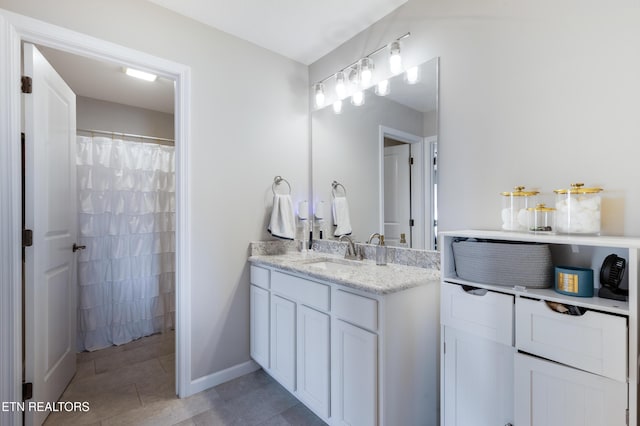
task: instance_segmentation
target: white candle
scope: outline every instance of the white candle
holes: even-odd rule
[[[315,210],[315,217],[318,219],[324,219],[324,201],[319,201],[316,203]]]
[[[308,217],[308,203],[306,200],[304,201],[299,202],[298,207],[298,217],[301,219],[307,219]]]

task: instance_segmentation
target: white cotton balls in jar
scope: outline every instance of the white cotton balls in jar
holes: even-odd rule
[[[601,225],[601,196],[602,188],[585,188],[583,183],[573,183],[570,189],[563,189],[555,190],[556,196],[556,227],[558,232],[570,234],[591,234],[596,235],[600,233]]]
[[[527,231],[528,227],[528,207],[536,205],[536,197],[539,191],[525,191],[525,186],[516,186],[513,191],[505,192],[501,193],[503,201],[501,213],[502,225],[502,229],[506,231]]]

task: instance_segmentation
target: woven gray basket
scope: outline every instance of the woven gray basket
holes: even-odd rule
[[[469,240],[463,241],[453,241],[452,246],[457,277],[470,281],[479,283],[513,287],[518,286],[533,288],[547,288],[552,286],[554,279],[552,257],[548,244],[490,242]]]

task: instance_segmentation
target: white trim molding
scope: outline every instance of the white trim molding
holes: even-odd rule
[[[251,360],[245,362],[211,374],[196,379],[191,382],[191,388],[193,393],[195,393],[208,389],[236,378],[255,371],[261,368],[255,361]]]
[[[8,20],[0,14],[0,402],[22,402],[21,384],[22,380],[22,258],[21,147],[20,82],[20,38]],[[0,424],[15,426],[22,424],[22,413],[18,411],[0,411]]]
[[[0,355],[0,401],[21,401],[22,351],[22,298],[21,173],[20,134],[21,130],[20,47],[22,42],[34,43],[82,56],[148,71],[175,81],[175,129],[177,197],[176,238],[176,302],[177,306],[176,343],[176,392],[181,397],[189,396],[199,389],[198,381],[191,381],[191,306],[190,252],[191,220],[188,214],[190,199],[190,136],[191,73],[188,66],[8,11],[0,9],[0,137],[0,271]],[[0,413],[0,424],[17,425],[21,422],[22,413]]]

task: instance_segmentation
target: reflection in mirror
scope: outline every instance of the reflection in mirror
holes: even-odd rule
[[[312,112],[312,157],[314,210],[317,205],[332,206],[332,181],[340,182],[348,191],[348,202],[353,240],[363,242],[374,232],[384,234],[387,245],[404,246],[421,249],[435,249],[437,215],[436,200],[437,177],[435,163],[437,155],[438,89],[438,57],[420,65],[410,72],[397,75],[389,80],[387,94],[382,96],[376,93],[384,93],[377,85],[364,91],[364,104],[356,106],[350,98],[343,99],[341,112],[337,114],[332,106]],[[323,238],[335,238],[332,215],[325,212]],[[313,238],[318,238],[319,234],[316,227]]]

